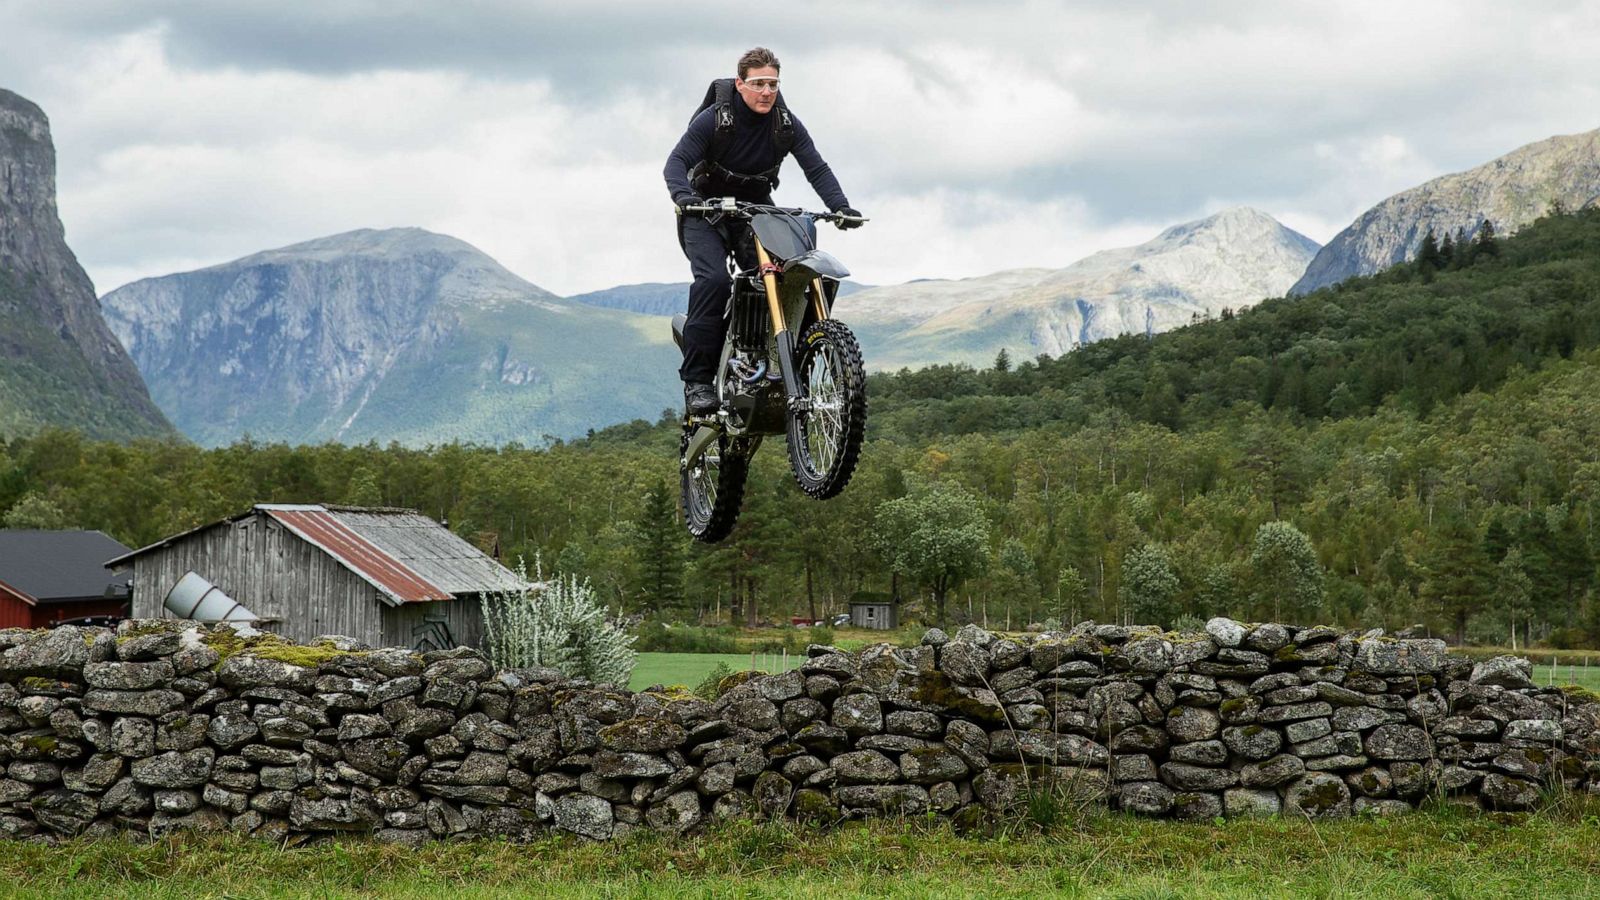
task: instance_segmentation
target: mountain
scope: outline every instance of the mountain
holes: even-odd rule
[[[676,371],[680,357],[662,320],[563,300],[519,278],[464,241],[415,228],[354,231],[257,254],[206,269],[134,282],[103,298],[108,320],[145,375],[156,401],[184,433],[203,445],[227,444],[243,436],[297,442],[535,443],[638,417],[651,418],[680,402]]]
[[[1509,235],[1557,207],[1574,211],[1600,204],[1600,129],[1576,135],[1558,136],[1522,147],[1477,168],[1438,178],[1389,198],[1361,215],[1322,248],[1290,293],[1298,295],[1339,282],[1353,276],[1371,274],[1414,257],[1430,228],[1440,240],[1460,230],[1471,236],[1485,219],[1493,222],[1497,234]]]
[[[1062,269],[1017,269],[964,280],[930,280],[866,290],[840,301],[836,313],[859,335],[868,366],[880,370],[958,361],[987,367],[1003,348],[1014,358],[1059,355],[1082,344],[1125,333],[1153,334],[1284,294],[1317,251],[1317,244],[1255,209],[1233,208],[1200,220],[1168,228],[1150,241],[1134,247],[1101,251]]]
[[[123,440],[135,437],[173,435],[173,430],[149,395],[132,361],[108,328],[97,303],[93,285],[66,242],[56,203],[55,153],[47,117],[34,103],[0,88],[0,323],[0,438],[52,425],[80,430],[92,438]]]
[[[673,283],[645,283],[625,285],[572,296],[567,299],[583,304],[650,315],[672,315],[684,312],[687,305],[688,282]],[[846,279],[841,285],[840,296],[845,296],[863,290],[867,287]]]

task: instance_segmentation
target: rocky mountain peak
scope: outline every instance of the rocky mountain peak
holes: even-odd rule
[[[1369,275],[1414,257],[1429,229],[1440,238],[1459,230],[1471,236],[1484,220],[1492,221],[1498,234],[1507,235],[1544,215],[1557,205],[1572,211],[1600,204],[1600,133],[1599,129],[1574,135],[1557,136],[1525,146],[1473,169],[1440,177],[1393,196],[1365,212],[1321,249],[1291,293],[1301,294],[1360,275]]]
[[[0,396],[10,395],[16,401],[0,407],[0,433],[28,431],[46,425],[80,428],[93,437],[114,438],[171,433],[171,428],[151,401],[137,370],[102,318],[92,283],[66,242],[56,202],[56,158],[47,117],[38,106],[12,92],[0,89],[0,321]]]

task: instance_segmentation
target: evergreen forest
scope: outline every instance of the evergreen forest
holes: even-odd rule
[[[553,446],[287,446],[247,440],[209,451],[175,439],[103,442],[55,429],[0,440],[0,520],[10,527],[95,527],[135,547],[268,501],[415,507],[511,562],[540,555],[546,568],[587,578],[614,611],[676,621],[752,623],[839,612],[853,596],[899,596],[907,621],[981,621],[1018,629],[1050,619],[1184,624],[1215,615],[1393,629],[1415,625],[1458,641],[1567,647],[1600,645],[1600,209],[1547,216],[1514,235],[1430,235],[1416,261],[1298,298],[1273,299],[1168,333],[1100,341],[1060,357],[1015,361],[1003,353],[989,369],[943,366],[871,376],[868,440],[856,478],[842,496],[819,504],[795,489],[780,441],[758,453],[735,536],[715,548],[692,545],[677,522],[676,414],[620,425]]]

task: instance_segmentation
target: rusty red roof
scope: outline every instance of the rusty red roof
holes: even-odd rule
[[[397,603],[429,602],[453,599],[453,595],[435,584],[342,522],[324,507],[312,506],[263,504],[256,506],[298,536],[332,556]]]

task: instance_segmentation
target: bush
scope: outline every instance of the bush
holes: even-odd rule
[[[640,652],[713,653],[731,654],[740,652],[736,642],[737,630],[728,626],[711,628],[688,626],[671,627],[661,622],[645,622],[637,628],[634,649]]]
[[[695,688],[693,692],[699,697],[709,702],[717,700],[720,696],[719,687],[721,681],[734,673],[726,663],[718,662]]]
[[[519,564],[518,575],[525,588],[484,595],[485,648],[491,661],[500,668],[547,667],[556,669],[570,677],[626,686],[636,658],[631,635],[607,621],[586,579],[580,582],[576,576],[556,576],[545,582],[540,562],[536,556],[535,579],[529,583],[524,566]]]

